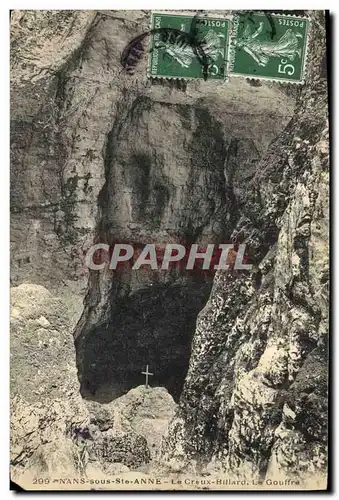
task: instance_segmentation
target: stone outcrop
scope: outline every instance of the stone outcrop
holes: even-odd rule
[[[82,298],[89,279],[89,287],[83,314],[75,333],[78,365],[82,395],[106,402],[138,384],[140,368],[147,360],[153,367],[158,385],[165,385],[177,399],[180,395],[187,369],[196,317],[208,298],[213,277],[157,272],[113,273],[107,270],[89,273],[84,263],[84,252],[93,241],[112,243],[117,240],[140,244],[150,241],[160,245],[177,240],[185,244],[226,241],[230,237],[239,214],[238,195],[255,169],[256,162],[271,141],[292,116],[294,100],[275,86],[254,87],[242,80],[235,80],[226,86],[212,82],[194,82],[181,86],[174,82],[149,82],[146,77],[146,58],[142,59],[133,76],[121,72],[120,54],[131,38],[149,28],[149,12],[20,12],[12,12],[12,100],[12,232],[12,283],[32,282],[43,285],[73,301],[75,296]],[[94,365],[100,344],[100,368]],[[101,339],[92,346],[92,338]],[[124,361],[128,351],[130,363]],[[78,319],[79,303],[74,316]]]
[[[72,323],[67,305],[63,299],[56,297],[40,285],[23,284],[11,290],[12,303],[11,318],[11,355],[14,360],[11,364],[11,463],[12,479],[20,484],[36,477],[47,478],[58,475],[65,478],[96,477],[100,475],[127,472],[146,464],[158,454],[162,436],[166,433],[169,420],[173,417],[176,406],[172,398],[164,388],[146,388],[141,385],[109,404],[84,401],[80,395],[75,362],[75,353],[70,328]]]

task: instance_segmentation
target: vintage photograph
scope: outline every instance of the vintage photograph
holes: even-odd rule
[[[191,10],[11,10],[10,15],[10,316],[10,489],[58,491],[115,490],[148,491],[326,490],[328,486],[328,388],[330,289],[329,242],[330,191],[329,88],[330,15],[327,11]]]

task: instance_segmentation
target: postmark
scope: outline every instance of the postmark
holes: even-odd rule
[[[273,80],[294,83],[304,83],[307,59],[307,49],[310,26],[309,19],[302,17],[261,13],[249,12],[235,15],[233,19],[232,40],[230,47],[230,76],[243,76],[248,78]]]
[[[228,51],[230,28],[230,19],[223,17],[215,17],[190,14],[160,13],[152,12],[152,19],[148,68],[148,76],[154,78],[165,78],[194,79],[198,78],[220,80],[224,80],[227,75],[227,65],[226,56]]]

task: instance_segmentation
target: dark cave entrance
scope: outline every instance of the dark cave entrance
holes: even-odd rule
[[[211,288],[213,278],[209,276],[194,275],[187,278],[184,283],[164,284],[156,283],[133,292],[123,298],[116,300],[111,320],[95,327],[76,341],[77,359],[81,395],[86,399],[107,403],[126,393],[132,388],[145,384],[145,377],[141,372],[145,370],[147,364],[154,375],[149,378],[149,386],[164,386],[176,401],[179,399],[187,372],[191,351],[191,342],[195,329],[197,316],[207,301]]]

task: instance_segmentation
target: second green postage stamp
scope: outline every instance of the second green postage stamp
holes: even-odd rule
[[[231,74],[254,78],[285,81],[297,83],[303,83],[305,75],[307,58],[307,45],[309,29],[309,19],[300,17],[283,15],[249,12],[234,16],[233,23],[232,43],[230,54],[230,70]]]
[[[227,75],[227,56],[230,30],[229,19],[221,17],[199,16],[192,14],[152,13],[152,33],[150,43],[150,51],[148,65],[148,76],[155,78],[170,78],[191,79],[208,77],[208,79],[224,79]]]

